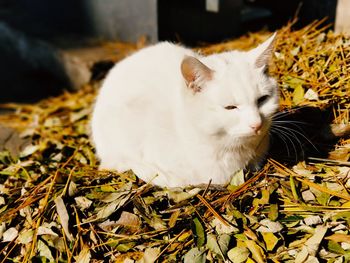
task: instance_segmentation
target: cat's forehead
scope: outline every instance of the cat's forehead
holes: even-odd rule
[[[258,75],[258,71],[254,65],[249,59],[245,52],[225,52],[218,55],[214,57],[215,69],[217,78],[222,79],[234,79],[238,81],[245,82],[252,82],[257,81]]]
[[[265,90],[265,86],[260,84],[263,82],[261,70],[258,70],[244,55],[244,53],[232,54],[232,52],[217,56],[215,66],[215,76],[213,81],[218,87],[215,92],[219,97],[227,99],[229,97],[237,102],[246,103],[251,103],[256,101],[256,98],[260,97],[263,93],[267,93],[269,90]]]

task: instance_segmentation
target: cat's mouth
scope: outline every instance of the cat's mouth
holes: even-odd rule
[[[269,125],[263,125],[263,127],[257,131],[252,130],[250,131],[240,131],[236,130],[234,131],[230,131],[225,128],[221,128],[212,133],[211,136],[217,139],[222,140],[229,141],[234,144],[241,144],[252,143],[257,144],[255,143],[260,143],[261,140],[266,137],[268,133]]]
[[[236,137],[236,141],[238,141],[242,143],[243,144],[253,144],[257,145],[258,148],[260,143],[261,144],[264,139],[268,136],[268,127],[266,126],[264,127],[262,127],[261,130],[257,131],[258,132],[253,131],[246,133],[240,135]]]

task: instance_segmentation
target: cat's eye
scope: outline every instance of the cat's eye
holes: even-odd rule
[[[224,108],[227,110],[232,110],[237,108],[238,107],[233,105],[229,105]]]
[[[258,98],[257,103],[259,107],[265,103],[269,98],[271,96],[267,95],[263,95],[265,96],[260,96],[262,97]]]

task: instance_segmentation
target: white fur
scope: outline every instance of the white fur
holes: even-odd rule
[[[256,165],[266,153],[268,146],[268,134],[272,116],[278,107],[278,95],[276,82],[264,73],[263,68],[257,68],[256,61],[271,43],[271,39],[257,48],[247,52],[234,51],[203,57],[186,48],[169,43],[160,43],[139,51],[115,65],[108,75],[97,98],[92,120],[92,134],[98,155],[101,160],[101,168],[114,169],[120,172],[132,169],[139,178],[156,185],[170,187],[179,187],[209,183],[210,179],[213,184],[227,184],[234,172],[249,165]],[[187,86],[181,72],[180,66],[185,56],[194,56],[213,71],[213,78],[200,84],[202,89],[196,93]],[[259,108],[256,100],[267,93],[271,97]],[[263,126],[260,132],[257,136],[250,126],[262,121]],[[230,110],[224,109],[229,105],[236,105],[238,109]]]

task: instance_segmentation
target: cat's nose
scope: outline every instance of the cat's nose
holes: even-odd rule
[[[256,123],[250,125],[250,126],[255,133],[258,134],[262,127],[262,122],[258,122]]]

